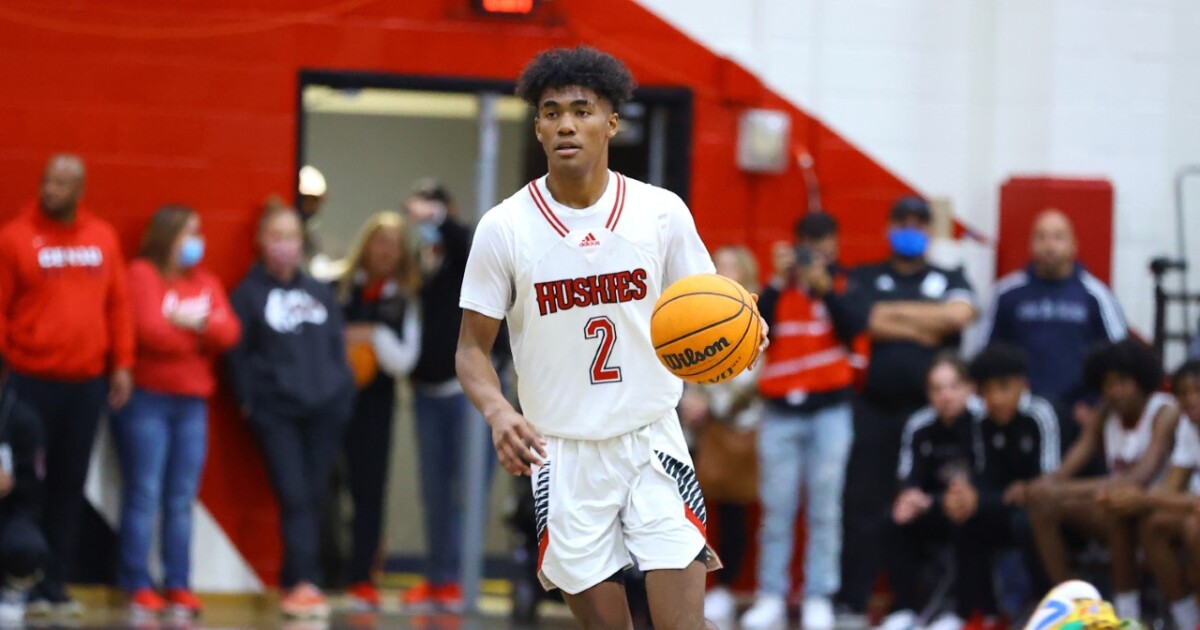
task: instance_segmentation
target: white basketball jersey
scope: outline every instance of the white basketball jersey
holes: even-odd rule
[[[1169,394],[1158,392],[1150,395],[1142,414],[1133,428],[1127,429],[1123,426],[1118,415],[1112,412],[1106,420],[1103,430],[1103,438],[1107,464],[1111,472],[1124,472],[1140,458],[1150,444],[1153,436],[1153,421],[1163,406],[1174,404],[1176,400]]]
[[[542,177],[486,213],[477,227],[463,284],[460,306],[494,318],[507,318],[518,379],[518,393],[523,413],[542,434],[571,439],[603,440],[627,433],[659,420],[679,403],[683,384],[659,363],[650,340],[650,318],[662,289],[684,276],[715,271],[710,256],[697,234],[690,213],[681,200],[671,192],[610,172],[607,189],[598,202],[586,209],[572,209],[555,202]]]

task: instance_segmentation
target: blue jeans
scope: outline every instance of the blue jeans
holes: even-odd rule
[[[458,582],[460,572],[461,524],[463,517],[463,483],[466,466],[465,456],[468,430],[487,431],[488,427],[473,410],[465,394],[459,393],[446,396],[434,396],[417,389],[414,394],[421,483],[427,551],[425,578],[435,586]],[[494,451],[489,447],[488,477],[489,488],[495,460]]]
[[[760,476],[760,499],[763,510],[759,544],[758,589],[761,594],[787,596],[790,590],[790,568],[795,535],[794,526],[803,490],[807,500],[807,536],[804,563],[805,593],[806,597],[830,597],[840,589],[840,557],[842,541],[842,497],[846,466],[853,435],[852,414],[848,403],[823,408],[809,415],[783,412],[769,405],[758,433]]]
[[[127,406],[113,419],[112,430],[122,472],[122,497],[117,581],[120,588],[130,592],[153,586],[147,565],[156,517],[161,509],[161,552],[165,589],[184,589],[189,587],[192,512],[206,455],[207,425],[207,403],[203,398],[157,393],[136,388]]]

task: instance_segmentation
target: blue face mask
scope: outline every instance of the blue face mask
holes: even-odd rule
[[[424,222],[419,225],[417,230],[421,240],[425,243],[433,245],[440,244],[442,240],[442,236],[438,225],[430,222]]]
[[[928,247],[929,237],[925,232],[918,228],[891,228],[888,233],[888,239],[893,252],[904,258],[917,258],[923,255]]]
[[[205,242],[202,238],[194,236],[187,236],[184,240],[181,246],[179,254],[179,264],[184,268],[191,268],[198,264],[203,258],[205,247]]]

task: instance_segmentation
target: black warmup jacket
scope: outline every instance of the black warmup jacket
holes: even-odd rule
[[[243,408],[268,410],[274,414],[307,417],[340,404],[349,404],[354,394],[353,378],[348,365],[341,309],[329,288],[299,270],[290,284],[286,285],[267,273],[261,263],[256,263],[230,297],[231,304],[241,323],[243,332],[240,343],[226,355],[236,399]]]

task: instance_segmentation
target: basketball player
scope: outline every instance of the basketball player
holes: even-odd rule
[[[1136,553],[1136,519],[1124,506],[1127,497],[1136,494],[1159,479],[1171,452],[1180,411],[1172,395],[1157,392],[1163,376],[1157,356],[1148,346],[1131,338],[1094,349],[1084,362],[1084,380],[1089,389],[1101,392],[1100,411],[1085,421],[1081,434],[1068,451],[1059,470],[1044,476],[1025,490],[1034,537],[1047,575],[1053,584],[1072,578],[1069,551],[1063,532],[1064,527],[1105,542],[1111,551],[1115,609],[1121,617],[1140,618]],[[1087,479],[1076,478],[1096,453],[1102,453],[1108,468],[1107,476]]]
[[[654,627],[663,630],[703,628],[704,572],[721,566],[706,544],[704,505],[675,411],[683,384],[658,363],[650,338],[650,317],[661,290],[685,276],[715,271],[686,206],[676,195],[608,170],[608,145],[619,129],[617,107],[630,98],[634,83],[625,65],[608,54],[583,47],[542,52],[526,67],[518,82],[517,93],[536,110],[535,133],[547,156],[549,172],[486,213],[477,229],[462,289],[463,320],[457,353],[457,371],[465,392],[490,424],[500,463],[509,473],[532,475],[540,541],[539,577],[545,589],[559,588],[583,628],[629,628],[632,624],[620,575],[634,556],[644,573]],[[502,321],[508,319],[523,416],[505,399],[488,355]]]

